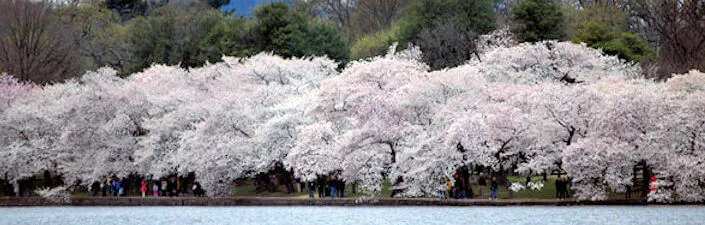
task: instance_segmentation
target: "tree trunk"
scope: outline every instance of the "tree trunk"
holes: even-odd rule
[[[651,176],[650,169],[646,164],[645,162],[642,168],[642,190],[641,197],[643,198],[647,197],[647,195],[649,192],[649,181]]]

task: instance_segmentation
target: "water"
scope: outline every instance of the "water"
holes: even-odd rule
[[[0,224],[81,224],[124,225],[147,224],[151,225],[164,224],[323,224],[437,224],[441,225],[460,224],[554,224],[558,225],[577,224],[705,224],[705,207],[701,206],[593,206],[557,207],[528,207],[521,207],[18,207],[0,208]]]

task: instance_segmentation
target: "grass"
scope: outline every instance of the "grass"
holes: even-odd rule
[[[540,190],[523,190],[512,194],[507,188],[500,187],[498,194],[498,198],[507,199],[511,198],[524,199],[554,199],[556,195],[555,184],[556,176],[549,176],[547,181],[544,183],[544,187]],[[266,192],[256,193],[255,188],[251,180],[247,180],[238,184],[232,196],[255,197],[300,197],[304,198],[308,197],[307,191],[301,192],[295,192],[291,194],[286,194],[284,186],[279,185],[275,191],[276,192]],[[489,185],[482,188],[478,185],[473,185],[474,198],[487,198],[489,195]],[[382,197],[390,197],[393,185],[389,180],[385,180],[383,183],[380,195]],[[346,197],[357,197],[362,195],[360,192],[352,193],[352,185],[346,185],[345,194]],[[517,182],[522,183],[525,181],[525,177],[510,177],[507,179],[511,182]],[[543,181],[543,176],[532,177],[532,181]],[[316,197],[319,195],[316,191]],[[479,196],[481,192],[483,196]]]
[[[531,181],[538,181],[545,182],[543,188],[539,190],[535,190],[525,189],[515,193],[512,193],[512,198],[542,199],[556,199],[556,189],[555,184],[556,176],[548,176],[547,181],[543,181],[543,176],[535,176],[531,178]],[[525,177],[520,177],[512,176],[508,177],[509,183],[516,182],[521,184],[525,184]],[[508,198],[510,197],[508,193],[510,191],[506,188],[500,188],[500,194],[498,194],[498,198]],[[501,193],[504,192],[504,194]]]
[[[555,184],[556,176],[549,176],[545,182],[543,188],[539,190],[535,190],[525,189],[518,192],[510,192],[507,187],[501,186],[498,192],[498,198],[503,199],[555,199],[556,195],[556,191]],[[282,197],[305,198],[309,196],[306,188],[301,192],[296,192],[289,194],[286,193],[286,188],[282,185],[277,185],[275,192],[266,191],[257,193],[252,180],[238,181],[233,194],[236,197]],[[488,197],[489,193],[489,185],[482,187],[478,185],[473,185],[472,187],[475,199],[484,199]],[[383,181],[380,197],[390,197],[393,184],[388,180]],[[345,197],[358,197],[362,195],[359,191],[356,193],[352,193],[352,185],[347,183],[345,191]],[[626,197],[624,193],[616,193],[610,190],[607,194],[609,199],[618,199]],[[524,184],[526,177],[510,176],[508,179],[509,183],[516,182]],[[89,197],[92,195],[88,192],[82,191],[76,191],[71,194],[75,197]],[[535,176],[530,179],[533,181],[543,181],[543,176]],[[636,189],[639,187],[635,187],[635,192],[632,194],[632,198],[638,198],[640,194]],[[131,190],[126,196],[140,196],[140,194]],[[147,195],[151,197],[151,190]],[[318,193],[315,194],[317,199]]]

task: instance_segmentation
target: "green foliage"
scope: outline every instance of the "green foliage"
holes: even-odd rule
[[[562,39],[566,36],[564,28],[564,24],[565,20],[562,12],[558,4],[550,0],[524,0],[512,9],[512,15],[511,19],[515,26],[515,32],[520,42],[536,42],[546,40]]]
[[[480,34],[484,34],[496,29],[495,16],[493,8],[495,0],[414,0],[409,6],[407,13],[399,23],[400,27],[398,32],[399,40],[404,44],[407,42],[412,42],[417,39],[418,34],[425,28],[431,27],[436,24],[442,21],[451,21],[457,26],[464,30],[471,30]]]
[[[132,20],[127,24],[129,36],[128,43],[130,52],[133,57],[133,62],[126,69],[128,73],[139,71],[149,66],[154,63],[158,63],[172,65],[180,64],[183,68],[197,67],[203,65],[206,59],[201,52],[201,44],[202,40],[206,39],[210,30],[222,20],[222,14],[216,10],[185,9],[167,6],[159,9],[149,17],[138,17]]]
[[[226,18],[212,28],[205,39],[201,43],[201,49],[202,57],[211,62],[220,62],[223,55],[231,56],[244,57],[257,53],[253,47],[255,42],[254,38],[251,34],[253,25],[253,21],[249,21],[241,18]]]
[[[338,60],[346,60],[349,56],[349,51],[345,40],[342,34],[334,25],[329,22],[314,20],[304,14],[290,10],[286,4],[282,3],[272,3],[261,7],[255,13],[257,21],[252,30],[256,41],[255,46],[256,52],[263,51],[271,51],[276,53],[285,57],[290,57],[294,56],[299,57],[313,55],[327,55],[332,58]]]
[[[372,34],[361,37],[352,47],[351,52],[351,58],[354,60],[382,55],[388,50],[389,46],[396,42],[398,38],[395,36],[396,30],[392,29],[392,30],[385,31]]]
[[[600,49],[606,54],[618,56],[619,58],[634,62],[640,62],[651,58],[655,55],[654,53],[646,42],[640,35],[628,32],[617,33],[610,29],[610,26],[593,22],[587,22],[583,28],[577,32],[578,36],[573,42],[579,43],[582,42],[587,44],[587,46]]]
[[[629,51],[629,53],[625,59],[633,61],[637,61],[642,62],[655,58],[656,54],[655,53],[646,41],[641,35],[634,33],[629,32],[625,32],[620,35],[620,43],[625,46]]]
[[[226,5],[230,3],[230,0],[205,0],[208,5],[216,9],[220,8],[222,6]]]
[[[128,20],[137,16],[140,16],[145,14],[147,7],[147,2],[142,0],[106,0],[104,4],[109,9],[114,12],[119,14],[122,18],[123,21]]]
[[[70,32],[82,58],[77,61],[84,62],[81,70],[94,70],[101,66],[114,66],[113,62],[109,59],[114,52],[109,51],[105,51],[105,46],[100,46],[104,33],[120,21],[120,17],[103,6],[85,4],[87,5],[68,5],[57,8],[57,13],[61,22],[72,28],[76,32]]]
[[[305,43],[304,49],[305,49],[304,55],[320,55],[324,54],[333,59],[344,61],[350,58],[350,51],[345,37],[331,21],[325,20],[317,20],[310,21],[306,30]]]
[[[592,22],[587,22],[585,28],[577,31],[578,36],[577,41],[579,42],[583,42],[590,46],[590,45],[594,45],[600,43],[612,41],[616,36],[614,32],[610,31],[609,27],[605,25]]]
[[[605,25],[610,32],[617,33],[628,32],[628,24],[629,14],[623,11],[618,6],[607,4],[594,4],[585,7],[577,8],[571,5],[566,5],[563,9],[564,14],[566,17],[566,26],[565,28],[568,40],[576,40],[578,33],[578,31],[584,29],[589,22],[591,22]]]
[[[200,44],[200,48],[204,58],[211,62],[219,61],[222,55],[246,57],[264,51],[272,52],[285,57],[301,57],[314,55],[319,56],[326,55],[331,58],[340,61],[348,60],[350,54],[345,38],[336,26],[329,21],[314,19],[302,13],[291,10],[286,4],[280,3],[265,4],[255,11],[256,19],[250,20],[239,18],[227,18],[214,26]]]
[[[282,3],[273,3],[260,7],[255,13],[257,19],[257,23],[253,29],[256,40],[257,48],[262,50],[275,52],[285,57],[298,56],[303,55],[304,38],[306,23],[305,15],[288,10],[288,6]]]
[[[93,58],[96,66],[109,66],[117,70],[120,75],[130,75],[128,67],[132,65],[134,61],[133,62],[131,51],[130,52],[128,41],[130,36],[128,27],[117,23],[116,24],[112,24],[99,32],[97,32],[95,38],[91,41],[91,45],[94,50],[91,55]]]
[[[425,54],[434,57],[424,57],[424,61],[434,69],[438,69],[458,65],[469,59],[470,54],[452,54],[458,52],[469,53],[475,50],[473,43],[477,36],[494,30],[496,26],[494,8],[495,0],[414,0],[409,6],[407,13],[399,23],[398,40],[403,47],[410,42],[418,45]],[[438,58],[434,56],[442,56],[447,58]]]
[[[635,62],[641,62],[652,58],[656,55],[646,42],[640,35],[628,32],[628,14],[624,12],[619,8],[613,5],[605,4],[593,4],[581,9],[577,9],[573,7],[566,7],[564,10],[568,16],[568,21],[566,31],[573,42],[578,43],[582,42],[587,44],[587,46],[595,48],[602,49],[605,54],[614,55],[625,60]]]

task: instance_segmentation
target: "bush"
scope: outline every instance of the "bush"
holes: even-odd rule
[[[641,62],[650,59],[655,55],[644,39],[640,35],[628,32],[624,32],[620,34],[613,32],[610,27],[604,24],[600,24],[593,22],[587,22],[583,29],[577,31],[577,39],[573,42],[578,43],[582,42],[593,48],[602,49],[605,54],[613,55],[625,60],[633,62]]]
[[[395,34],[396,30],[392,29],[393,30],[384,31],[373,34],[367,35],[362,37],[352,46],[351,53],[351,58],[354,60],[365,58],[368,58],[385,54],[390,46],[395,42],[397,42],[398,39]]]

